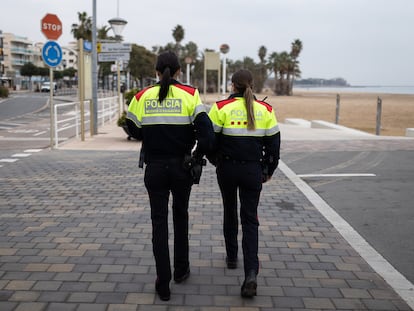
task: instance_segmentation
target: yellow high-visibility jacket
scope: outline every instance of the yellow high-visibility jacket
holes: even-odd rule
[[[211,123],[205,110],[205,106],[202,103],[197,89],[193,87],[175,81],[170,85],[167,97],[160,103],[158,97],[160,85],[156,84],[144,89],[136,94],[132,99],[129,105],[127,115],[127,122],[128,128],[132,136],[139,140],[142,140],[145,147],[145,160],[151,159],[184,158],[184,156],[190,154],[197,140],[198,141],[197,148],[200,154],[204,154],[211,149],[214,138],[214,134]]]
[[[215,150],[216,156],[243,161],[261,161],[274,162],[280,159],[280,133],[278,123],[272,106],[265,102],[254,99],[255,130],[247,130],[247,113],[245,100],[242,94],[232,94],[228,99],[216,102],[209,111],[209,116],[213,124],[213,127],[216,134],[216,146]]]

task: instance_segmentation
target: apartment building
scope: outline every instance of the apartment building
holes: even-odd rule
[[[2,50],[3,56],[1,62],[1,67],[2,81],[7,80],[7,83],[10,83],[18,89],[25,86],[26,83],[24,78],[20,74],[20,70],[23,65],[32,61],[33,56],[33,52],[32,43],[27,37],[18,36],[11,33],[4,33],[0,32],[0,35],[2,43]]]

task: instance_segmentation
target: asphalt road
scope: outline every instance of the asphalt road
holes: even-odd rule
[[[0,121],[3,122],[7,121],[7,120],[21,117],[29,113],[33,113],[38,111],[45,107],[49,98],[47,94],[41,93],[23,93],[20,95],[13,95],[9,98],[0,101]]]
[[[0,101],[0,150],[25,149],[42,148],[50,148],[50,109],[48,103],[49,97],[49,93],[23,93],[21,94],[14,94],[9,98]],[[54,103],[65,102],[68,100],[55,97]],[[74,136],[74,129],[69,133],[64,134],[69,137]]]
[[[414,206],[413,202],[414,178],[414,150],[402,150],[370,151],[338,151],[291,153],[286,154],[284,161],[289,167],[305,181],[385,258],[402,274],[414,284]],[[356,174],[347,177],[336,174]]]

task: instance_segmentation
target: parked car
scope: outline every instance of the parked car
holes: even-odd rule
[[[43,82],[41,86],[41,92],[50,92],[50,82]],[[53,81],[54,91],[57,91],[57,84],[54,82]]]

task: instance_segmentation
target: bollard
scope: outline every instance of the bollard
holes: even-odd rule
[[[335,124],[339,124],[339,119],[340,103],[340,96],[341,95],[337,94],[336,101],[336,111]]]
[[[378,96],[377,103],[377,107],[376,124],[376,135],[380,135],[381,123],[382,105],[382,99],[379,97]]]

